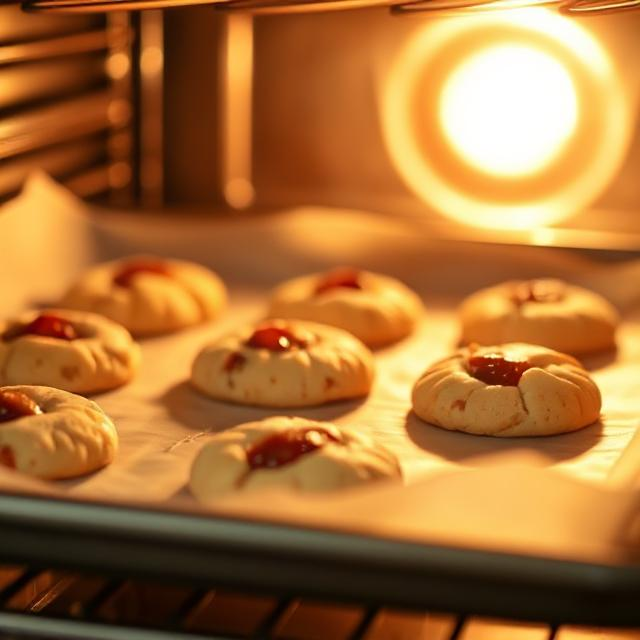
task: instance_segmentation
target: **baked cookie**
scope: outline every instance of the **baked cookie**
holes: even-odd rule
[[[231,492],[244,492],[279,487],[300,491],[330,491],[380,480],[401,478],[400,464],[394,455],[367,435],[326,422],[318,422],[297,417],[283,417],[279,416],[241,425],[216,435],[201,449],[192,466],[189,483],[192,494],[200,501],[206,503]]]
[[[220,278],[207,268],[194,263],[143,256],[138,256],[98,265],[88,270],[63,298],[59,306],[99,313],[121,324],[136,336],[147,336],[173,332],[218,317],[226,303],[226,290]]]
[[[108,390],[122,385],[131,380],[137,370],[140,359],[140,350],[126,329],[108,319],[93,313],[56,309],[50,309],[40,312],[30,312],[14,320],[0,322],[0,385],[30,384],[50,386],[72,392],[85,394]]]
[[[423,420],[446,429],[462,431],[473,434],[505,437],[550,435],[577,430],[598,420],[601,407],[601,397],[598,388],[585,369],[572,357],[540,346],[518,343],[512,343],[498,346],[462,348],[453,355],[432,365],[419,379],[413,388],[412,401],[414,412]]]
[[[221,338],[203,349],[193,362],[191,382],[197,389],[214,398],[245,404],[273,407],[311,406],[342,399],[365,396],[371,388],[374,367],[372,354],[359,340],[342,330],[320,324],[298,321],[271,320],[258,325],[247,326]]]
[[[553,279],[541,279],[529,281],[510,281],[478,291],[466,299],[460,307],[463,343],[496,344],[508,342],[527,342],[574,354],[584,354],[612,348],[615,344],[615,331],[619,321],[617,312],[604,298],[588,290]]]
[[[109,464],[114,458],[118,445],[118,436],[114,425],[97,404],[90,400],[58,389],[40,386],[9,386],[0,388],[0,464],[30,475],[45,479],[61,479],[83,475]]]
[[[269,309],[269,317],[293,318],[318,322],[346,330],[371,347],[378,347],[398,341],[412,332],[423,311],[422,302],[416,294],[398,280],[371,272],[349,268],[340,268],[329,272],[295,278],[277,287],[272,293]]]

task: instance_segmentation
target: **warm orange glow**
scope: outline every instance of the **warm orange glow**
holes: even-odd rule
[[[566,69],[553,57],[537,49],[520,45],[500,45],[480,51],[455,69],[444,86],[439,109],[440,122],[449,141],[462,158],[479,170],[502,176],[515,176],[534,173],[550,163],[573,133],[576,125],[577,99],[573,83]]]
[[[252,183],[252,115],[251,110],[253,86],[253,19],[251,15],[240,13],[226,15],[225,67],[224,107],[222,117],[223,150],[222,175],[224,197],[228,205],[239,210],[249,207],[254,201],[255,195]]]
[[[620,168],[631,137],[631,111],[621,79],[606,50],[583,25],[543,8],[531,8],[424,23],[416,28],[391,65],[382,94],[382,124],[386,145],[396,169],[409,188],[429,207],[461,223],[492,228],[536,228],[561,221],[594,202]]]

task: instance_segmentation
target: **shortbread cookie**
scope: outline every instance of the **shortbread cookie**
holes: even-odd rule
[[[518,343],[496,346],[462,348],[450,357],[434,364],[419,378],[413,389],[412,402],[415,413],[423,420],[446,429],[462,431],[473,434],[505,437],[550,435],[577,430],[598,420],[601,407],[601,397],[598,388],[585,369],[572,357],[540,346]]]
[[[192,370],[191,381],[196,388],[214,398],[245,404],[274,407],[310,406],[337,400],[362,396],[369,392],[373,377],[373,357],[369,350],[358,340],[347,332],[320,324],[291,320],[273,320],[257,325],[247,326],[221,338],[203,349],[195,359]]]
[[[131,380],[137,370],[140,359],[140,350],[126,329],[108,319],[93,313],[56,309],[39,312],[30,312],[15,320],[0,323],[0,385],[28,384],[49,386],[77,393],[90,393],[108,390],[122,385]]]
[[[246,492],[278,487],[299,491],[330,491],[380,480],[401,478],[400,466],[396,456],[367,435],[326,422],[318,422],[297,417],[283,417],[279,416],[241,425],[225,432],[216,435],[201,449],[192,466],[190,478],[190,490],[198,500],[205,503],[232,492]]]
[[[270,317],[293,318],[318,322],[340,328],[350,332],[370,347],[378,347],[397,341],[411,333],[423,312],[422,302],[418,296],[400,281],[383,275],[349,268],[341,268],[329,272],[299,277],[284,283],[275,289],[271,297],[269,311]]]
[[[118,445],[118,437],[114,424],[96,403],[85,398],[57,389],[40,386],[9,386],[0,388],[0,464],[30,475],[45,479],[58,479],[74,477],[94,471],[110,463],[114,458]]]
[[[544,346],[573,354],[584,354],[612,348],[615,343],[615,331],[619,321],[617,312],[606,300],[597,294],[580,287],[570,285],[558,280],[548,279],[527,281],[510,281],[476,292],[464,301],[460,309],[463,343],[496,344],[507,342],[525,342]]]
[[[134,335],[146,336],[173,332],[217,317],[226,304],[226,290],[220,278],[210,270],[200,265],[182,261],[139,256],[97,265],[86,272],[61,301],[60,306],[99,313],[123,325]]]

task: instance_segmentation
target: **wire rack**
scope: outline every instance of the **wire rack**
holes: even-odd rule
[[[128,10],[138,10],[181,7],[208,4],[225,11],[245,11],[257,14],[306,13],[357,9],[378,6],[388,6],[393,14],[422,13],[438,13],[501,10],[536,5],[556,5],[561,12],[570,15],[600,15],[640,9],[640,0],[426,0],[412,0],[408,2],[392,0],[27,0],[22,6],[28,11],[47,11],[63,13],[85,13]]]
[[[334,640],[487,640],[499,637],[511,640],[631,640],[640,638],[640,630],[569,627],[544,624],[480,618],[421,611],[412,611],[378,607],[374,608],[336,602],[320,602],[297,597],[281,597],[216,589],[196,588],[58,570],[0,566],[0,638],[86,638],[106,640],[174,640],[206,638],[221,640],[245,639]]]

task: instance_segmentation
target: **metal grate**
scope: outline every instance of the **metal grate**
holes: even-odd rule
[[[36,16],[23,14],[18,4],[0,4],[0,152],[0,199],[5,200],[16,193],[30,171],[35,167],[43,169],[84,197],[96,197],[111,193],[122,200],[130,192],[132,143],[131,66],[132,31],[127,17],[120,13],[107,16]]]
[[[209,590],[53,570],[38,570],[5,566],[0,569],[0,637],[64,638],[177,640],[183,638],[306,640],[623,640],[640,639],[640,630],[621,630],[568,627],[553,628],[546,624],[475,618],[429,612],[404,611],[385,607],[367,608],[353,604],[329,603],[297,598],[283,598],[213,589]]]
[[[618,13],[640,9],[640,0],[411,0],[407,2],[392,0],[25,0],[25,6],[32,11],[49,11],[63,13],[89,13],[124,10],[137,11],[203,5],[213,5],[220,10],[237,10],[246,11],[256,14],[285,14],[321,12],[387,6],[396,14],[421,12],[430,13],[446,13],[456,11],[479,11],[511,9],[524,6],[555,5],[563,12],[569,14],[594,15]]]

